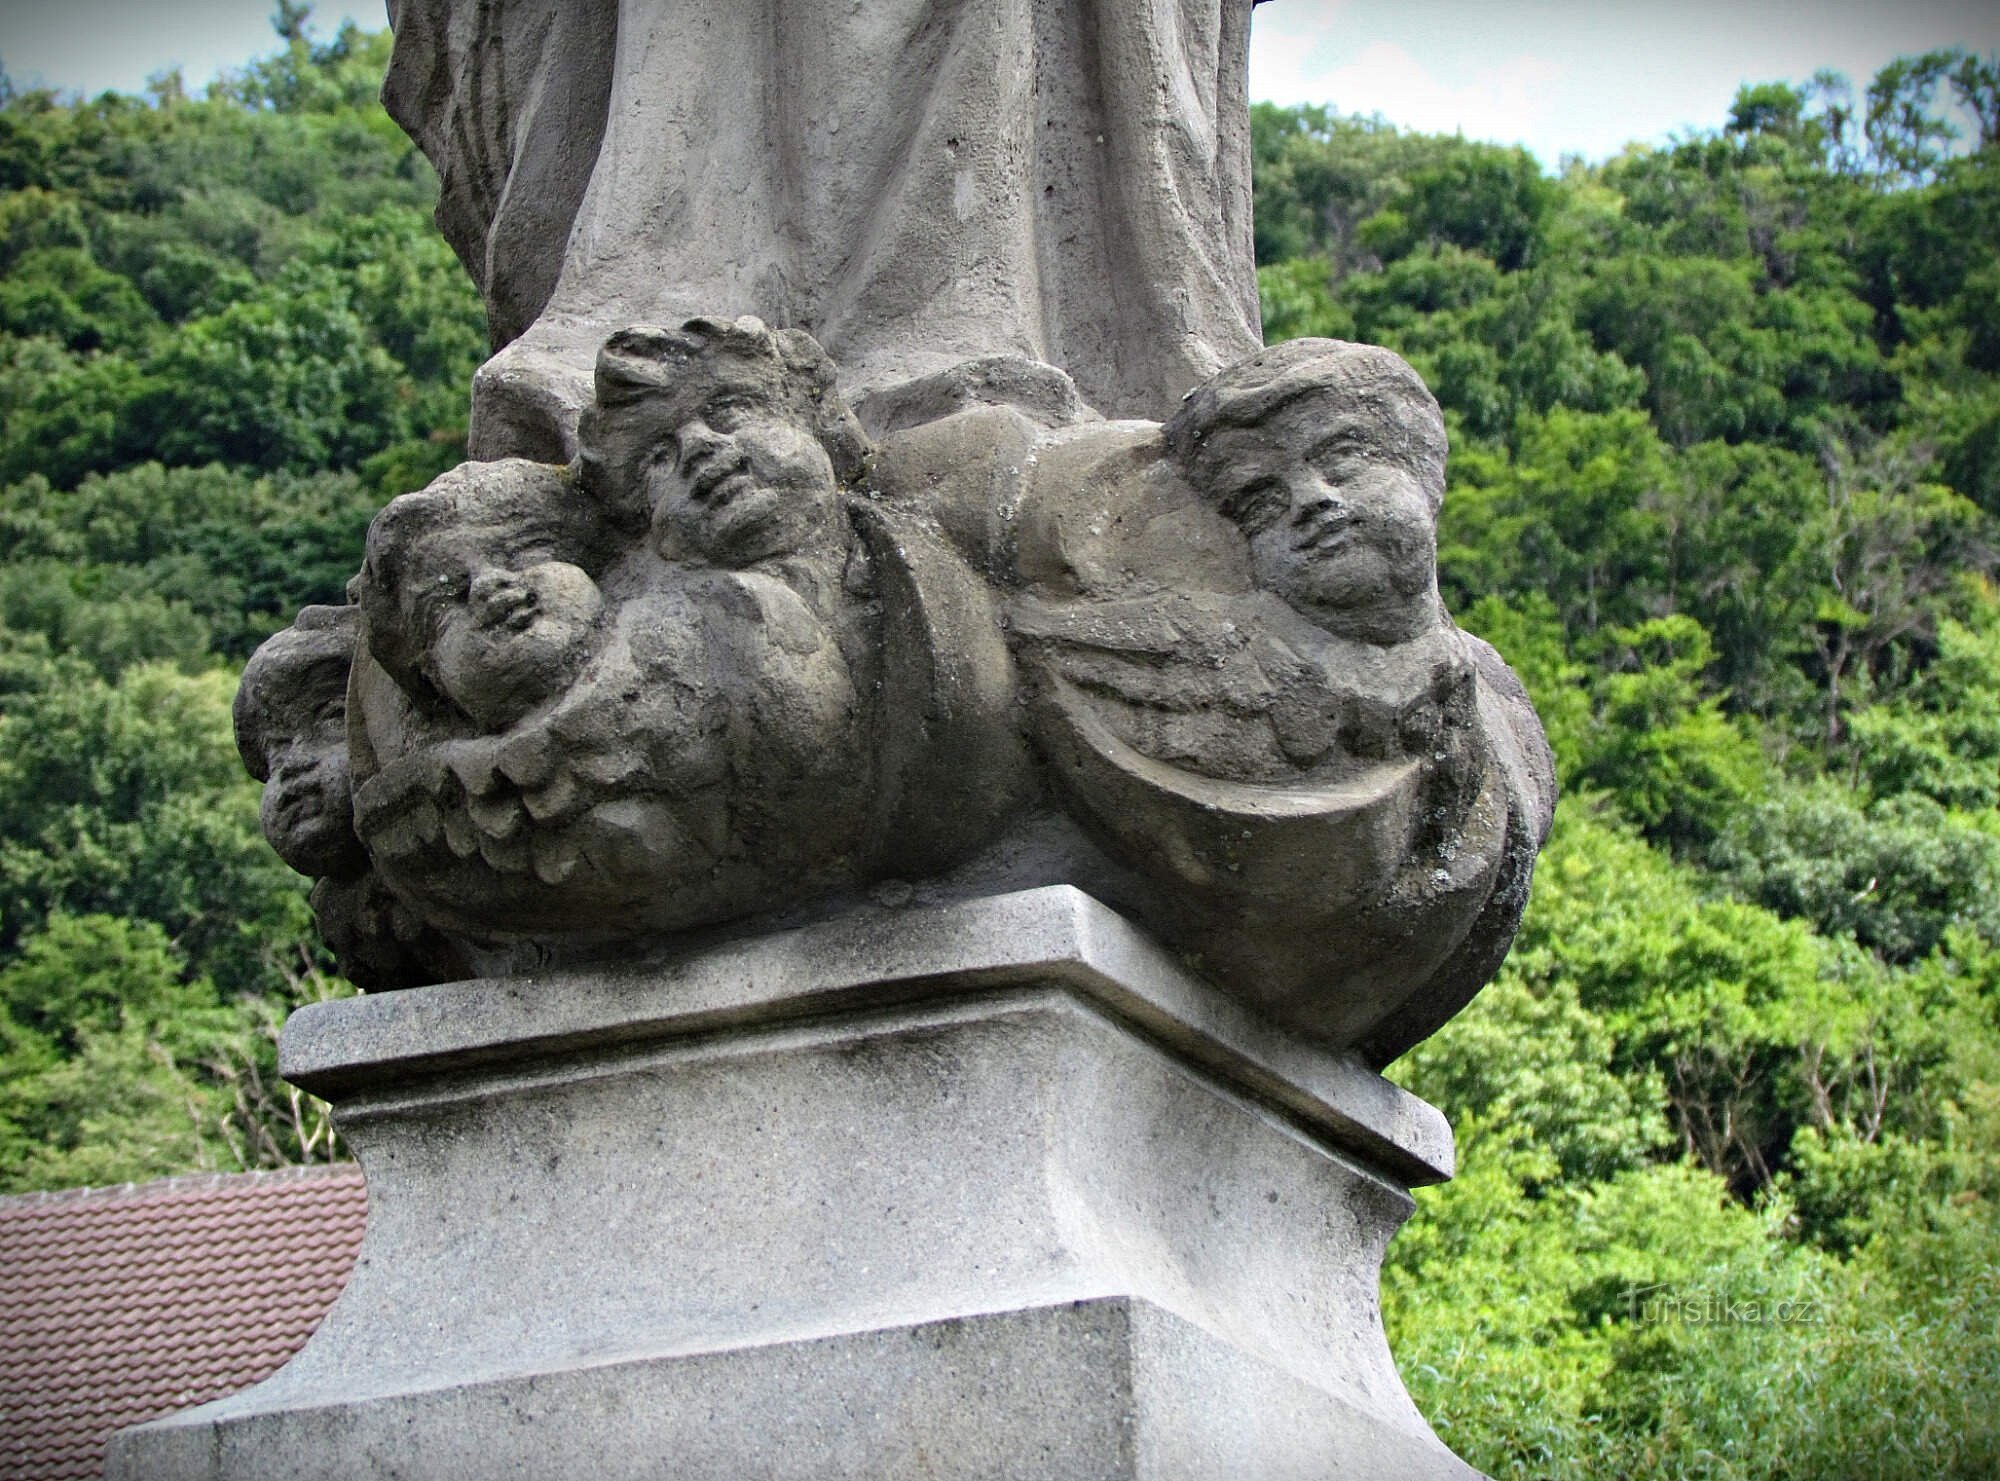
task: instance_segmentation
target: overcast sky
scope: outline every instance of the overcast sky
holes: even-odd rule
[[[2000,5],[1990,0],[1444,0],[1274,0],[1257,11],[1252,50],[1252,96],[1284,103],[1312,102],[1384,117],[1408,127],[1525,144],[1552,167],[1565,152],[1601,160],[1629,141],[1657,141],[1680,128],[1719,126],[1739,82],[1805,79],[1822,66],[1841,70],[1861,84],[1893,56],[1951,44],[2000,53]],[[270,0],[0,0],[0,62],[17,82],[84,91],[140,89],[149,74],[177,64],[193,87],[271,47]],[[347,15],[372,28],[385,22],[381,4],[321,2],[315,14],[328,34]]]

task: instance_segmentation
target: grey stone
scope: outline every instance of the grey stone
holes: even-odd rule
[[[437,223],[482,293],[495,348],[519,337],[545,307],[559,277],[572,226],[597,161],[610,101],[618,0],[572,0],[542,4],[503,0],[472,4],[433,0],[386,0],[395,45],[382,96],[385,108],[412,136],[441,176]],[[507,450],[541,455],[549,449],[516,447]]]
[[[1020,419],[1007,411],[970,410],[885,447],[879,482],[921,492],[1002,590],[1029,701],[1030,726],[1056,798],[1126,877],[1080,864],[1067,876],[1137,918],[1278,1020],[1384,1063],[1447,1020],[1492,975],[1512,937],[1555,802],[1554,762],[1526,694],[1492,649],[1453,626],[1436,590],[1435,521],[1444,496],[1446,439],[1440,408],[1409,365],[1378,347],[1307,338],[1269,349],[1229,367],[1193,391],[1169,423],[1095,423],[1036,433],[1008,459],[1019,475],[996,490],[964,444],[1021,441]]]
[[[1493,651],[1455,628],[1438,595],[1435,536],[1447,451],[1442,413],[1411,367],[1384,349],[1319,339],[1253,349],[1240,89],[1249,0],[1156,7],[819,0],[738,14],[639,0],[558,9],[544,0],[403,0],[388,98],[445,176],[444,220],[514,343],[484,371],[475,415],[541,427],[513,445],[537,455],[466,463],[377,516],[349,612],[318,608],[269,645],[245,682],[244,756],[272,774],[266,829],[285,858],[314,877],[321,927],[355,978],[373,987],[618,960],[691,932],[751,934],[834,914],[883,889],[935,901],[1073,883],[1129,915],[1276,1024],[1383,1064],[1448,1020],[1495,971],[1516,928],[1554,804],[1554,764],[1526,693]],[[806,333],[748,315],[627,324],[638,313],[750,304]],[[1159,408],[1200,375],[1165,422],[1099,416]]]
[[[1553,763],[1526,695],[1492,650],[1456,630],[1437,595],[1434,524],[1444,487],[1445,432],[1437,405],[1404,361],[1373,347],[1307,339],[1258,353],[1200,385],[1168,424],[1094,419],[1049,368],[997,358],[911,382],[872,442],[848,409],[831,362],[811,337],[746,318],[624,329],[605,345],[576,463],[470,462],[387,507],[372,525],[355,614],[311,615],[268,648],[245,684],[245,756],[275,755],[273,795],[291,797],[295,752],[339,785],[266,815],[281,853],[319,875],[322,924],[373,985],[405,985],[425,963],[496,974],[616,958],[693,929],[750,933],[838,911],[880,886],[942,899],[1076,883],[1134,918],[1281,1025],[1384,1062],[1446,1021],[1490,976],[1510,941],[1553,804]],[[325,716],[347,653],[347,755]],[[344,843],[340,858],[299,841],[308,823]]]
[[[1013,407],[1033,422],[1056,427],[1099,418],[1084,403],[1071,377],[1050,365],[1013,356],[995,355],[959,363],[883,390],[868,400],[868,431],[877,438],[940,420],[976,406]]]
[[[594,979],[449,985],[309,1007],[286,1030],[286,1074],[327,1094],[369,1177],[369,1230],[348,1288],[302,1353],[264,1385],[118,1437],[112,1478],[704,1476],[1471,1476],[1436,1440],[1404,1394],[1383,1338],[1375,1289],[1382,1246],[1412,1208],[1406,1186],[1449,1171],[1449,1136],[1436,1113],[1339,1053],[1275,1033],[1090,900],[1060,889],[939,908],[878,909],[764,940],[717,945]]]
[[[1473,1481],[1479,1474],[1437,1446],[1323,1393],[1151,1304],[1131,1298],[1108,1298],[712,1353],[531,1373],[454,1388],[243,1417],[222,1427],[166,1426],[115,1443],[112,1481],[209,1481],[248,1476],[327,1481],[379,1476],[421,1481],[551,1481],[586,1474],[598,1481],[828,1481],[974,1481],[1243,1481],[1371,1481],[1386,1477]]]
[[[812,332],[839,361],[853,399],[968,360],[1004,354],[1068,371],[1089,404],[1110,415],[1160,415],[1188,387],[1260,342],[1252,255],[1246,69],[1251,0],[1190,0],[1170,8],[1107,0],[1051,6],[1031,0],[815,0],[776,7],[694,6],[655,0],[400,0],[390,9],[398,37],[384,99],[437,167],[444,189],[438,219],[486,297],[499,352],[474,386],[473,454],[568,461],[598,345],[625,324],[743,313]]]
[[[1453,1172],[1451,1133],[1439,1112],[1365,1068],[1354,1055],[1301,1043],[1206,984],[1124,919],[1072,887],[1057,886],[939,906],[863,910],[814,926],[663,955],[656,960],[437,985],[419,994],[375,995],[302,1010],[286,1026],[280,1069],[288,1081],[337,1101],[359,1090],[392,1091],[404,1082],[560,1052],[586,1051],[646,1039],[703,1035],[757,1022],[795,1021],[929,1000],[943,981],[993,992],[1058,985],[1298,1120],[1319,1138],[1384,1167],[1411,1187],[1445,1181]]]
[[[1493,974],[1513,937],[1555,799],[1552,758],[1519,681],[1443,610],[1434,547],[1446,452],[1442,414],[1411,368],[1385,350],[1315,339],[1258,351],[1244,87],[1250,0],[792,0],[771,7],[595,0],[397,0],[388,105],[440,170],[440,222],[484,294],[498,349],[473,386],[471,461],[380,513],[346,609],[311,609],[252,661],[237,718],[275,848],[308,875],[322,931],[357,982],[410,990],[304,1009],[286,1030],[285,1074],[327,1097],[370,1177],[370,1228],[348,1289],[301,1355],[265,1385],[120,1438],[114,1476],[1468,1476],[1410,1406],[1385,1346],[1376,1298],[1380,1253],[1422,1185],[1451,1175],[1449,1129],[1372,1070],[1441,1025]]]
[[[383,881],[431,926],[478,943],[578,946],[713,925],[959,860],[996,832],[1028,782],[1011,666],[988,588],[914,512],[869,503],[852,488],[869,448],[834,385],[832,365],[809,337],[746,319],[622,331],[602,353],[582,458],[570,469],[515,460],[462,466],[423,491],[394,500],[373,523],[358,590],[362,638],[350,689],[355,824]]]
[[[426,925],[380,880],[355,832],[346,699],[354,657],[359,614],[353,606],[304,608],[292,626],[262,644],[246,666],[234,707],[235,733],[246,769],[266,785],[261,804],[261,826],[276,852],[288,865],[315,878],[312,901],[319,929],[350,980],[368,990],[399,988],[466,975],[467,964],[456,942]]]

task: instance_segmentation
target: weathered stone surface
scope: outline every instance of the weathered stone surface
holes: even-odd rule
[[[1242,75],[1251,0],[1192,0],[1177,7],[914,0],[709,10],[649,0],[398,0],[388,103],[441,170],[444,223],[508,343],[475,390],[476,450],[531,454],[466,464],[381,512],[349,612],[311,612],[264,651],[245,684],[245,759],[274,776],[266,826],[280,853],[312,876],[322,928],[353,977],[373,988],[615,959],[696,931],[747,934],[838,913],[880,888],[934,901],[1068,882],[1135,918],[1245,1001],[1307,1037],[1384,1063],[1441,1025],[1492,975],[1512,938],[1553,808],[1553,763],[1525,692],[1492,650],[1454,628],[1436,589],[1435,522],[1444,487],[1445,429],[1435,400],[1390,352],[1317,339],[1256,351]]]
[[[468,969],[457,944],[419,920],[404,902],[384,886],[355,833],[346,702],[360,616],[357,609],[316,606],[303,609],[293,626],[263,644],[247,664],[234,706],[235,734],[247,770],[266,785],[261,808],[263,831],[284,862],[316,879],[311,899],[320,931],[350,979],[367,990],[388,989],[463,976]]]
[[[347,1291],[298,1359],[257,1389],[126,1434],[113,1446],[113,1478],[567,1476],[1470,1476],[1417,1417],[1392,1367],[1375,1303],[1381,1247],[1412,1206],[1405,1187],[1449,1172],[1449,1136],[1437,1114],[1336,1051],[1308,1049],[1240,1008],[1094,902],[1060,889],[933,909],[877,909],[772,938],[714,946],[611,976],[441,986],[311,1007],[287,1030],[285,1072],[327,1093],[370,1178],[370,1230]]]
[[[1494,972],[1516,928],[1555,798],[1548,746],[1519,682],[1443,611],[1434,566],[1446,438],[1436,401],[1388,351],[1318,339],[1258,351],[1243,74],[1251,0],[801,0],[729,7],[633,0],[397,0],[388,105],[440,169],[440,221],[484,293],[499,350],[475,382],[470,461],[380,513],[346,609],[309,609],[247,671],[238,730],[279,853],[311,876],[322,929],[357,982],[412,990],[306,1009],[286,1031],[285,1073],[329,1098],[370,1176],[369,1238],[346,1294],[301,1356],[267,1385],[123,1438],[118,1476],[1467,1476],[1410,1406],[1382,1340],[1376,1270],[1415,1185],[1450,1176],[1450,1136],[1438,1115],[1371,1072],[1443,1023]]]
[[[1355,1056],[1306,1044],[1207,985],[1120,916],[1070,886],[1056,886],[938,907],[871,907],[832,922],[611,966],[437,985],[416,995],[375,995],[297,1014],[286,1027],[280,1066],[287,1079],[331,1099],[523,1058],[723,1031],[752,1022],[792,1022],[929,1000],[948,981],[969,992],[1061,987],[1305,1125],[1318,1139],[1346,1149],[1413,1187],[1447,1180],[1453,1170],[1451,1134],[1440,1113],[1369,1071]]]
[[[1246,66],[1251,0],[1188,0],[1166,7],[1101,0],[1049,6],[1032,0],[790,0],[782,6],[693,6],[656,0],[398,0],[390,9],[398,40],[384,99],[437,167],[444,187],[438,219],[486,296],[499,353],[479,377],[472,406],[474,455],[568,461],[598,345],[625,324],[744,313],[812,332],[842,365],[846,390],[858,399],[954,363],[1000,353],[1059,366],[1106,415],[1159,415],[1189,386],[1259,343],[1251,232]]]
[[[388,506],[372,527],[354,616],[313,615],[261,655],[246,686],[245,755],[308,753],[341,796],[280,804],[268,819],[281,852],[326,878],[321,917],[377,986],[422,979],[433,963],[499,973],[598,959],[696,929],[752,931],[844,908],[872,886],[922,891],[932,900],[1070,882],[1127,912],[1280,1024],[1384,1062],[1441,1024],[1490,976],[1512,936],[1553,801],[1553,768],[1527,697],[1494,653],[1454,628],[1437,597],[1434,524],[1445,482],[1442,416],[1413,371],[1386,350],[1302,340],[1242,360],[1201,385],[1167,425],[1084,416],[1059,372],[995,358],[909,383],[879,443],[861,433],[816,342],[748,319],[623,330],[605,346],[576,464],[470,463]],[[327,721],[341,653],[351,653],[346,756]],[[302,715],[295,742],[262,715]]]
[[[517,461],[465,465],[421,493],[395,500],[375,522],[358,587],[363,638],[351,689],[356,826],[383,880],[433,927],[488,945],[622,941],[750,916],[963,857],[995,830],[1027,782],[1009,662],[986,586],[912,511],[863,503],[851,489],[867,446],[833,386],[832,366],[809,338],[745,319],[621,333],[604,352],[582,460],[568,469]]]
[[[1029,726],[1056,807],[1082,826],[1099,856],[1071,855],[1062,876],[1131,914],[1281,1021],[1384,1062],[1443,1023],[1492,975],[1510,942],[1554,805],[1554,763],[1524,690],[1492,649],[1453,626],[1436,591],[1435,520],[1444,495],[1445,432],[1438,406],[1412,370],[1388,350],[1334,341],[1300,339],[1244,359],[1195,389],[1169,423],[1091,423],[1041,430],[1010,408],[973,407],[885,442],[874,480],[888,494],[923,502],[1001,591],[1027,698]]]
[[[114,1481],[208,1481],[279,1474],[293,1481],[393,1477],[416,1481],[568,1481],[587,1462],[592,1481],[919,1481],[1322,1481],[1384,1477],[1476,1481],[1477,1474],[1431,1440],[1390,1427],[1145,1301],[1109,1298],[713,1353],[612,1363],[490,1380],[476,1385],[234,1420],[216,1432],[204,1426],[163,1429],[114,1443]],[[607,1450],[603,1438],[613,1425],[627,1443]]]

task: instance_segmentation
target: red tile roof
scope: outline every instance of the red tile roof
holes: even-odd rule
[[[361,1239],[367,1201],[359,1168],[346,1165],[254,1173],[184,1177],[143,1185],[0,1198],[0,1476],[15,1481],[100,1477],[105,1441],[112,1431],[244,1388],[274,1372],[303,1344],[345,1284]]]

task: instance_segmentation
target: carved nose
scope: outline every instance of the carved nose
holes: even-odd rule
[[[681,449],[683,470],[689,468],[723,445],[724,438],[704,423],[696,421],[685,425],[677,435]]]
[[[1302,526],[1327,517],[1336,517],[1345,510],[1344,502],[1333,494],[1323,491],[1309,494],[1297,502],[1294,523]]]
[[[484,607],[509,603],[524,598],[532,600],[533,594],[516,572],[502,570],[481,572],[473,578],[470,588],[471,601],[477,606]]]

